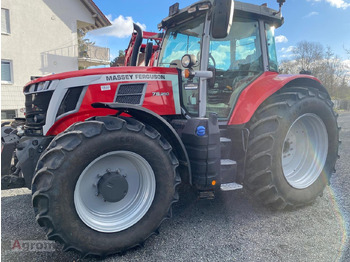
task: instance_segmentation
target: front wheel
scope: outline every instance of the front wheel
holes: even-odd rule
[[[162,221],[170,215],[172,203],[177,200],[176,186],[180,181],[179,177],[176,172],[178,161],[172,152],[170,144],[153,128],[131,118],[97,117],[93,120],[74,125],[53,140],[46,151],[39,160],[36,173],[32,183],[33,201],[37,222],[47,230],[48,238],[62,243],[65,250],[75,250],[84,256],[92,254],[102,257],[129,249],[135,246],[140,245],[151,235],[157,231]]]
[[[247,166],[245,184],[254,195],[265,204],[276,209],[282,209],[288,207],[298,207],[313,202],[317,196],[321,195],[333,172],[338,155],[339,133],[336,116],[332,108],[332,104],[327,95],[313,88],[292,87],[281,90],[272,96],[260,106],[252,118],[248,126],[250,133],[247,156]]]

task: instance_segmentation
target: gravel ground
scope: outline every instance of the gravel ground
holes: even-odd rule
[[[144,248],[139,248],[129,251],[125,255],[108,257],[105,261],[319,261],[350,261],[349,235],[350,223],[350,182],[349,178],[350,162],[348,158],[350,154],[350,113],[342,113],[339,119],[339,123],[342,127],[341,135],[342,145],[340,149],[341,158],[337,163],[337,172],[331,182],[331,187],[327,187],[322,198],[318,198],[314,204],[294,211],[273,212],[254,202],[245,191],[222,192],[215,200],[198,200],[195,195],[188,189],[184,188],[180,190],[180,201],[173,206],[173,219],[166,221],[161,228],[160,235],[151,237],[145,244]],[[80,259],[74,252],[63,252],[58,245],[55,252],[16,252],[11,250],[11,241],[17,240],[46,240],[45,233],[36,223],[31,205],[31,198],[30,191],[25,189],[2,191],[1,230],[1,257],[3,261],[76,261]],[[97,261],[94,259],[85,259],[82,261]]]

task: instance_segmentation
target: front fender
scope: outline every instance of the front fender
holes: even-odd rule
[[[110,103],[93,103],[91,107],[98,108],[103,108],[116,110],[119,112],[123,112],[133,117],[138,120],[151,126],[157,130],[171,145],[174,153],[178,159],[181,166],[185,168],[188,173],[188,180],[191,185],[192,183],[192,179],[190,163],[188,155],[184,145],[181,139],[173,127],[165,120],[162,117],[147,109],[142,107],[130,104]]]
[[[257,109],[266,99],[279,90],[284,87],[295,86],[313,87],[318,89],[323,92],[328,93],[324,86],[320,82],[317,78],[309,75],[280,75],[274,72],[265,72],[252,83],[242,91],[236,103],[235,107],[231,116],[228,123],[230,125],[241,125],[249,122],[251,118]]]

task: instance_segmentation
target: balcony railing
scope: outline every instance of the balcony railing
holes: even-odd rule
[[[97,46],[91,45],[83,45],[85,46],[79,48],[78,61],[79,59],[79,65],[85,67],[95,65],[106,65],[110,63],[110,52],[109,48],[105,48]]]
[[[77,45],[73,45],[71,46],[65,47],[48,51],[42,53],[42,72],[54,72],[54,68],[50,68],[54,65],[59,61],[59,64],[66,63],[71,63],[71,59],[78,59],[79,68],[86,68],[91,66],[106,65],[110,64],[110,52],[109,48],[107,48],[91,45],[84,45],[84,47],[80,47]]]

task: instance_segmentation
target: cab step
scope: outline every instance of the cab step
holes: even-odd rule
[[[221,154],[221,158],[224,159],[229,159],[231,156],[232,146],[232,142],[230,138],[224,137],[220,137]]]
[[[234,182],[236,181],[237,165],[236,161],[229,159],[221,159],[220,164],[220,171],[221,183],[224,184]]]
[[[243,186],[239,184],[232,182],[234,183],[221,184],[220,189],[223,191],[229,191],[241,189],[243,188]]]

